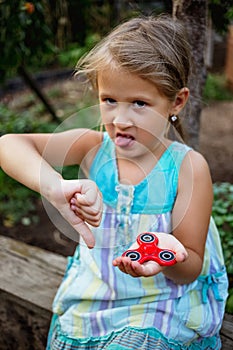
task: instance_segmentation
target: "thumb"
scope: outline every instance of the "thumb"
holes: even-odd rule
[[[176,258],[177,262],[184,262],[188,257],[188,253],[184,246],[183,246],[178,240],[174,249],[176,253]]]
[[[188,254],[186,250],[184,251],[176,251],[176,261],[179,262],[185,262],[183,261],[187,260],[188,256]]]
[[[70,224],[82,237],[85,243],[87,244],[88,248],[92,249],[95,245],[95,239],[93,234],[88,225],[72,211],[70,211],[69,216],[67,219]]]

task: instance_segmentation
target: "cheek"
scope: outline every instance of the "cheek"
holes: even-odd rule
[[[109,122],[107,123],[104,122],[105,130],[106,130],[110,137],[111,138],[115,137],[114,136],[114,129],[113,124]]]
[[[144,118],[138,127],[145,133],[149,135],[151,136],[149,137],[155,137],[162,134],[166,131],[168,122],[167,118],[161,115],[157,114],[154,114],[150,116]]]
[[[112,123],[112,117],[110,112],[108,111],[106,111],[106,107],[102,106],[102,108],[100,105],[100,109],[101,119],[103,124],[108,124]]]

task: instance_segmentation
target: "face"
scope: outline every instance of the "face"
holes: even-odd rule
[[[98,90],[102,120],[112,140],[115,142],[117,154],[127,157],[139,157],[144,155],[148,152],[153,152],[154,156],[161,149],[161,145],[165,142],[165,133],[167,129],[168,117],[171,113],[172,109],[172,102],[168,100],[165,96],[161,95],[154,84],[135,75],[127,72],[121,69],[115,69],[111,71],[106,70],[99,73],[98,78]]]

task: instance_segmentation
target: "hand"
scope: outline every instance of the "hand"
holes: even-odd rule
[[[120,256],[113,260],[113,265],[118,267],[123,273],[129,274],[133,277],[146,277],[153,276],[163,271],[167,267],[163,267],[154,261],[148,261],[142,264],[136,261],[131,261],[130,257],[124,257]],[[160,233],[156,232],[156,236],[158,237],[159,241],[158,247],[164,249],[173,250],[176,254],[176,259],[177,263],[183,262],[187,259],[188,255],[184,247],[173,235],[164,233]],[[128,249],[137,249],[139,244],[135,243]]]
[[[93,226],[98,226],[100,223],[102,215],[102,196],[96,185],[93,181],[84,179],[85,180],[67,180],[61,179],[60,184],[53,192],[52,198],[50,201],[59,211],[66,220],[83,238],[89,248],[93,248],[95,244],[95,239],[87,223]]]
[[[96,227],[100,225],[102,214],[102,195],[95,184],[91,180],[89,184],[86,182],[83,184],[81,190],[84,191],[80,193],[76,192],[70,201],[70,207],[75,214],[77,216],[84,221],[93,226]]]

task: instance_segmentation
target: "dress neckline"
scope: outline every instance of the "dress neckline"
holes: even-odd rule
[[[115,180],[118,187],[119,186],[125,188],[131,188],[129,187],[135,188],[139,187],[144,184],[147,180],[149,178],[150,178],[160,165],[163,160],[174,146],[176,142],[177,141],[172,141],[169,145],[164,151],[161,155],[158,160],[154,166],[143,179],[136,184],[134,185],[121,183],[119,180],[119,174],[117,162],[117,159],[114,145],[113,144],[114,149],[114,153],[115,155],[114,160],[116,171],[116,176]]]

